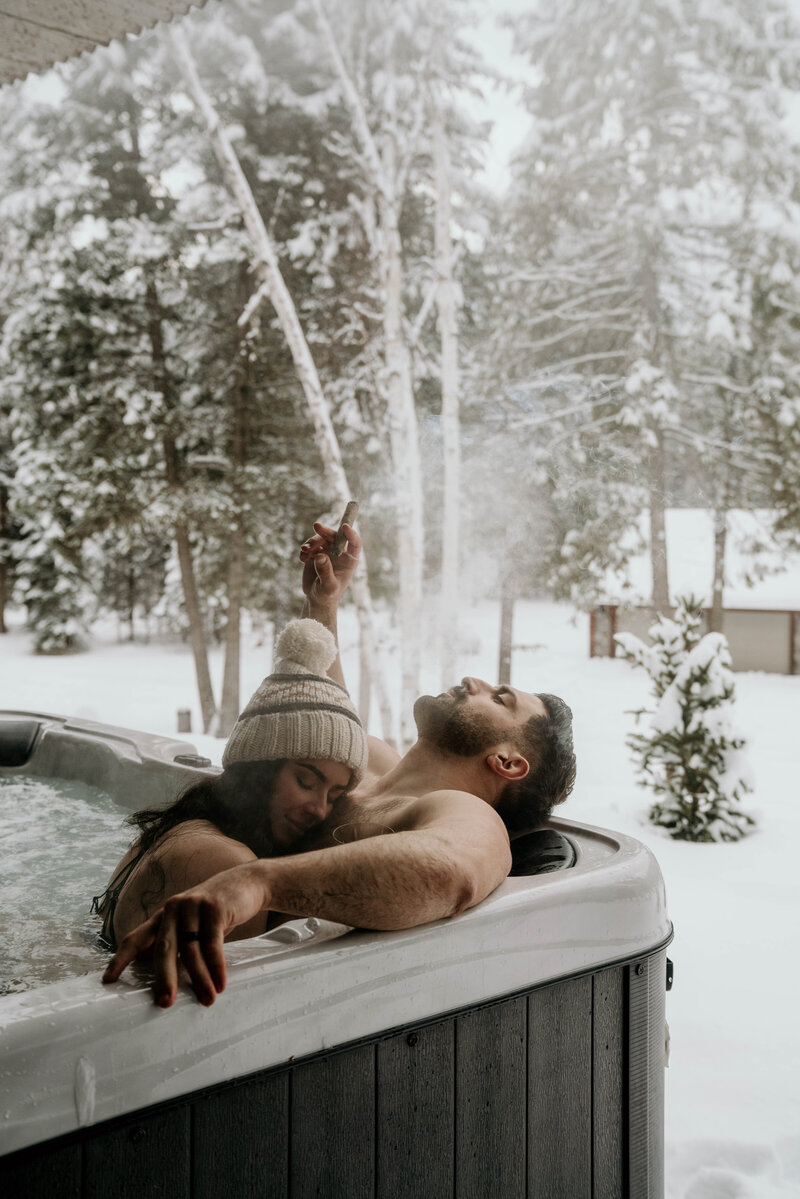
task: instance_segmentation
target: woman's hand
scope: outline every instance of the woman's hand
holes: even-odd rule
[[[103,974],[103,983],[115,982],[130,962],[152,954],[155,1002],[162,1007],[171,1007],[177,995],[179,963],[184,965],[198,1000],[209,1007],[226,986],[226,966],[223,949],[224,937],[234,928],[245,923],[269,907],[269,896],[264,874],[265,862],[252,862],[221,872],[197,887],[171,897],[161,909],[125,937]]]
[[[355,571],[361,551],[361,538],[349,524],[342,524],[342,530],[348,539],[345,548],[337,558],[331,560],[330,551],[335,535],[335,530],[316,521],[314,526],[315,533],[300,548],[300,559],[303,563],[302,589],[308,601],[310,615],[327,610],[335,610]]]

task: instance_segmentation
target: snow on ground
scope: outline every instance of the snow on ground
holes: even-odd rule
[[[800,806],[798,802],[800,679],[759,673],[737,674],[737,722],[747,735],[757,788],[748,806],[759,818],[758,832],[737,845],[693,845],[673,842],[644,822],[647,797],[636,785],[625,739],[633,718],[626,714],[646,700],[647,681],[620,660],[588,658],[587,618],[574,618],[567,607],[546,603],[518,604],[512,682],[521,688],[561,693],[574,708],[579,782],[563,814],[630,833],[648,845],[660,861],[676,936],[669,953],[675,964],[675,985],[667,1000],[672,1053],[666,1082],[667,1199],[785,1199],[800,1195],[800,1023],[796,1017],[800,967],[797,960],[798,915],[800,911]],[[174,736],[177,708],[191,707],[198,722],[191,656],[187,646],[173,643],[117,644],[109,628],[98,630],[91,652],[60,658],[33,657],[26,635],[18,630],[0,639],[0,707],[53,711]],[[464,613],[457,638],[462,672],[493,680],[496,674],[498,611],[487,603]],[[249,638],[244,647],[242,700],[246,699],[270,667],[270,650]],[[357,676],[356,634],[352,611],[343,613],[342,656],[353,687]],[[423,690],[440,691],[433,653],[426,655]],[[223,743],[195,735],[196,746],[218,762]],[[213,651],[213,671],[219,685],[221,653]]]
[[[767,510],[730,510],[727,517],[728,533],[726,568],[725,606],[731,608],[797,609],[800,604],[800,554],[787,552],[779,547],[771,534],[774,514]],[[670,574],[670,587],[673,597],[694,593],[710,604],[713,573],[713,515],[709,509],[669,509],[666,513],[667,554]],[[606,586],[609,599],[631,603],[646,602],[652,591],[652,582],[649,549],[645,548],[642,552],[633,556],[625,576],[608,576]],[[643,513],[640,522],[640,533],[648,545],[648,515]]]

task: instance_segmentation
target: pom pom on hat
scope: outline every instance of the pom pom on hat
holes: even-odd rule
[[[324,675],[336,656],[337,646],[332,633],[319,622],[308,618],[291,620],[281,632],[276,645],[276,658],[278,667],[283,670],[298,666],[315,675]]]
[[[223,767],[245,761],[330,759],[349,766],[355,782],[362,778],[366,769],[368,754],[367,739],[356,709],[345,688],[325,674],[337,655],[335,637],[319,622],[307,618],[290,621],[277,639],[274,672],[263,680],[239,717],[222,755]]]

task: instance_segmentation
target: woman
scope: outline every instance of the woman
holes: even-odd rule
[[[223,753],[221,775],[195,783],[167,810],[143,809],[128,819],[141,833],[117,867],[105,893],[93,901],[93,910],[103,917],[102,936],[112,947],[175,893],[196,885],[222,870],[262,857],[290,852],[310,828],[324,820],[335,803],[364,775],[368,741],[345,687],[325,675],[338,653],[334,636],[314,619],[290,621],[277,642],[275,672],[263,681],[240,716]],[[267,930],[267,911],[235,930],[234,938],[252,937]]]

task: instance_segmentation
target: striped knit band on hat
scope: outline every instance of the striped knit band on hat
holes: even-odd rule
[[[355,783],[363,777],[367,761],[367,739],[356,709],[345,688],[327,677],[325,672],[335,658],[337,650],[334,636],[316,620],[304,619],[289,622],[277,641],[275,671],[262,682],[239,717],[223,753],[222,766],[226,767],[237,762],[286,759],[297,760],[334,760],[352,769]]]

